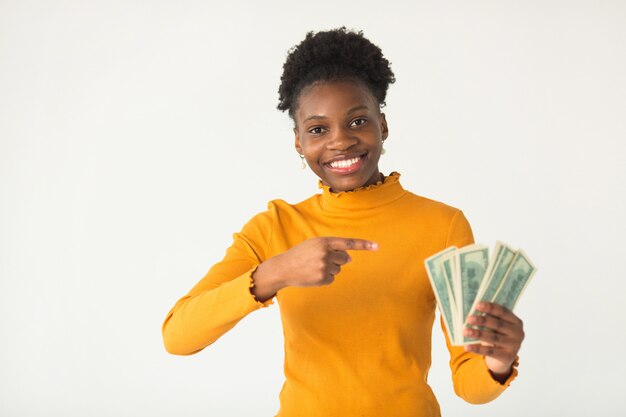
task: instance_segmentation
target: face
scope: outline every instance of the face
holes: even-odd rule
[[[380,113],[377,101],[363,84],[353,81],[319,82],[303,90],[298,100],[298,106],[294,114],[296,125],[294,129],[296,150],[305,158],[310,168],[333,192],[348,191],[364,186],[374,184],[380,180],[378,165],[383,141],[387,138],[388,130],[384,114]]]

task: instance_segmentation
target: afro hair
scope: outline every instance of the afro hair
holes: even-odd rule
[[[380,106],[384,106],[387,90],[390,84],[396,82],[388,60],[383,55],[381,49],[364,37],[362,31],[354,32],[342,27],[337,29],[315,33],[309,31],[304,40],[290,50],[284,64],[279,91],[279,103],[277,108],[282,111],[287,111],[293,120],[298,103],[298,98],[303,89],[317,82],[323,81],[354,80],[360,81],[366,85]]]

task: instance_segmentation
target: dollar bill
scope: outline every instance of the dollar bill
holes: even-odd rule
[[[523,251],[519,250],[515,256],[501,286],[494,297],[492,302],[503,306],[510,310],[513,310],[519,298],[530,281],[536,270],[534,266]]]
[[[454,337],[455,334],[454,317],[452,310],[452,290],[449,286],[447,279],[444,275],[444,270],[442,266],[442,261],[445,256],[450,253],[456,251],[457,247],[450,247],[426,259],[425,262],[427,273],[437,301],[450,341],[453,344],[457,343]]]
[[[471,245],[458,250],[459,275],[462,305],[461,308],[461,314],[458,314],[457,333],[460,333],[457,341],[464,343],[476,343],[477,340],[464,337],[462,333],[463,326],[477,296],[489,264],[489,247],[481,245]]]
[[[512,311],[537,269],[522,250],[517,251],[502,242],[496,242],[493,254],[490,259],[488,246],[473,244],[460,249],[450,247],[432,256],[425,261],[426,267],[449,338],[452,345],[463,345],[480,342],[478,340],[463,337],[463,329],[468,325],[467,320],[470,315],[482,313],[476,311],[477,304],[482,301],[494,302]]]
[[[458,312],[460,311],[461,299],[460,300],[461,295],[458,287],[457,256],[456,258],[457,250],[455,250],[444,255],[441,260],[444,272],[448,283],[450,304],[450,310],[452,314],[452,318],[454,330],[453,334],[451,335],[451,339],[458,340],[460,333],[460,323],[458,323]]]
[[[454,288],[454,276],[451,264],[451,260],[446,256],[442,256],[442,264],[444,277],[445,277],[448,284],[448,288],[450,289],[451,306],[455,306],[456,302],[456,296]]]
[[[484,301],[493,302],[494,298],[502,283],[510,267],[515,256],[516,252],[504,243],[498,241],[494,249],[494,254],[491,260],[486,276],[469,313],[465,319],[471,315],[476,314],[476,306],[479,302]]]

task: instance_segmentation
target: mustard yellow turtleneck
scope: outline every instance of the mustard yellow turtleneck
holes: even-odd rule
[[[252,274],[260,263],[312,237],[335,236],[366,239],[378,242],[379,251],[351,251],[352,262],[343,266],[332,285],[310,288],[287,287],[279,291],[276,297],[279,302],[285,340],[285,382],[280,395],[280,409],[277,415],[282,417],[365,416],[440,416],[439,406],[427,382],[431,359],[431,334],[437,305],[424,268],[424,259],[451,245],[460,247],[474,242],[470,226],[461,211],[405,191],[399,181],[399,174],[395,172],[377,184],[346,192],[334,193],[320,183],[321,193],[294,205],[278,200],[271,201],[266,211],[255,216],[237,233],[223,260],[212,267],[203,279],[171,309],[163,325],[164,342],[169,353],[184,355],[196,353],[215,341],[250,312],[272,304],[273,299],[260,304],[251,294]],[[482,357],[450,345],[446,338],[451,357],[450,364],[455,392],[471,403],[483,403],[496,398],[516,375],[516,369],[504,385],[492,379]]]

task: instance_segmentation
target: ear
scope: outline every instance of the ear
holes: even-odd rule
[[[389,133],[387,121],[386,122],[386,117],[384,113],[381,113],[380,118],[381,116],[380,121],[381,127],[382,139],[383,141],[387,139]]]
[[[296,126],[293,128],[295,143],[295,148],[299,155],[302,155],[302,148],[299,137],[299,133]]]

